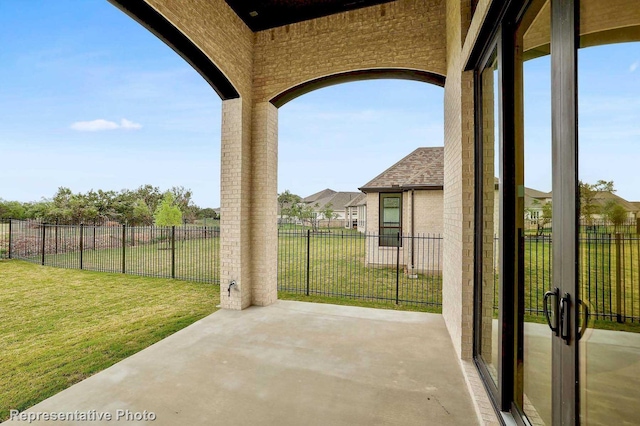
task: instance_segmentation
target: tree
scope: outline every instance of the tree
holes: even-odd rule
[[[297,210],[298,204],[302,202],[302,198],[296,194],[292,194],[289,190],[285,190],[284,192],[278,195],[278,202],[280,209],[280,215],[282,216],[286,215],[288,217],[295,217]]]
[[[22,219],[26,218],[26,209],[21,202],[13,201],[5,201],[0,198],[0,219]]]
[[[143,199],[139,199],[134,203],[132,213],[132,217],[129,223],[134,226],[149,226],[153,224],[154,218],[150,209]]]
[[[195,219],[197,211],[197,206],[194,205],[191,199],[192,195],[192,191],[181,186],[173,186],[170,190],[174,197],[175,203],[178,207],[182,213],[185,219],[191,222]]]
[[[615,193],[614,185],[613,181],[598,180],[596,184],[590,184],[580,181],[579,180],[580,213],[581,217],[589,227],[593,226],[593,215],[599,213],[601,209],[599,205],[595,202],[597,192],[604,192]]]
[[[155,224],[157,226],[163,227],[172,226],[179,226],[182,222],[182,214],[179,207],[175,203],[174,195],[168,190],[164,195],[154,214]]]
[[[541,206],[540,200],[534,199],[531,203],[531,207],[524,209],[527,213],[530,220],[536,224],[536,235],[540,236],[544,231],[545,226],[551,222],[552,216],[552,202],[547,202]],[[540,215],[540,210],[542,211]]]
[[[321,209],[320,213],[324,216],[323,217],[328,220],[328,228],[330,227],[331,221],[332,219],[336,219],[338,216],[335,212],[333,208],[333,204],[332,203],[328,203]]]
[[[293,217],[298,218],[302,223],[307,225],[311,227],[314,231],[318,231],[318,213],[313,209],[319,207],[318,202],[313,206],[306,204],[296,204],[292,207],[293,211]]]
[[[621,204],[614,200],[609,200],[606,204],[603,209],[603,216],[610,222],[614,225],[614,231],[617,233],[620,226],[624,224],[628,217],[628,213],[624,207]]]
[[[197,218],[201,219],[210,218],[214,219],[218,219],[218,215],[217,214],[213,208],[199,208],[197,214]]]

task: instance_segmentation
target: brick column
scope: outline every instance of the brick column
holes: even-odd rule
[[[251,246],[250,233],[251,173],[251,106],[249,101],[238,99],[222,101],[221,180],[221,197],[220,276],[221,308],[239,310],[251,306]],[[237,284],[229,296],[228,287],[233,279]]]
[[[273,303],[277,298],[277,255],[278,251],[277,222],[277,121],[277,108],[269,102],[254,103],[252,125],[252,195],[251,218],[252,282],[252,304],[263,306]]]

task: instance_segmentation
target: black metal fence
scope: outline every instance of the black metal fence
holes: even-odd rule
[[[580,234],[613,234],[617,233],[633,235],[640,235],[640,218],[629,218],[615,226],[610,220],[601,218],[588,220],[581,218],[579,224]],[[553,224],[551,221],[544,224],[540,224],[535,220],[526,220],[526,233],[531,235],[535,234],[542,235],[550,235],[552,232]]]
[[[347,229],[320,230],[316,232],[306,229],[279,229],[278,288],[281,292],[344,298],[427,307],[440,307],[442,302],[442,237],[438,235],[400,235],[395,246],[380,246],[380,236]],[[50,266],[171,278],[218,283],[220,275],[220,232],[218,227],[190,226],[173,227],[83,226],[44,224],[34,221],[0,221],[0,258],[15,258]],[[640,234],[580,233],[579,242],[579,273],[582,299],[587,305],[593,319],[621,322],[640,322]],[[525,314],[543,315],[543,294],[552,288],[552,235],[528,235],[524,239]],[[498,267],[494,263],[494,301],[498,300]],[[495,249],[494,259],[499,258]]]
[[[640,322],[640,235],[619,233],[615,234],[595,233],[579,234],[579,282],[582,301],[587,305],[591,319],[615,321],[620,323],[629,322]],[[525,314],[543,315],[543,298],[545,292],[552,289],[552,235],[524,237],[524,248]],[[497,262],[494,266],[495,293],[494,300],[498,300],[497,271]],[[493,260],[497,259],[497,251],[495,251]]]
[[[49,266],[78,269],[180,279],[205,282],[219,283],[219,228],[182,226],[178,227],[143,227],[45,224],[40,222],[12,220],[7,226],[7,257],[20,259]]]
[[[278,289],[282,292],[310,295],[335,297],[427,307],[440,307],[442,302],[442,238],[438,235],[399,235],[396,246],[380,246],[380,235],[366,234],[350,230],[336,230],[329,232],[312,232],[308,230],[279,230]]]

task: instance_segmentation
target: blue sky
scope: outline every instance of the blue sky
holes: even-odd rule
[[[135,188],[147,183],[166,189],[177,184],[194,190],[194,202],[203,207],[219,206],[220,117],[221,100],[188,64],[157,38],[105,0],[0,0],[0,145],[3,161],[0,173],[0,198],[24,201],[50,197],[60,185],[74,190]],[[392,80],[375,80],[339,85],[312,92],[285,105],[279,110],[279,191],[286,189],[304,196],[328,187],[352,192],[417,147],[443,145],[443,88],[421,83]],[[588,49],[580,57],[593,71],[581,74],[581,124],[583,176],[586,180],[613,179],[621,196],[640,201],[640,188],[633,172],[640,152],[638,141],[640,48],[636,45]],[[527,185],[548,191],[550,179],[548,121],[548,67],[543,58],[529,63],[527,75],[541,74],[527,94],[527,138],[536,142],[527,144]],[[617,111],[616,120],[606,118]]]
[[[50,197],[60,185],[74,190],[134,188],[147,182],[165,189],[177,184],[191,188],[198,206],[219,206],[220,115],[221,101],[200,75],[161,41],[105,0],[70,0],[42,1],[1,0],[0,5],[0,82],[0,151],[5,159],[0,178],[0,198],[27,201]],[[379,80],[335,86],[306,95],[282,107],[279,114],[279,192],[288,189],[303,196],[327,188],[353,191],[417,147],[443,145],[443,88],[415,82]]]

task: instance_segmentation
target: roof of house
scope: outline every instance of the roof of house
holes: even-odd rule
[[[639,210],[638,206],[633,203],[628,201],[617,195],[607,191],[597,191],[594,195],[594,203],[604,207],[606,203],[610,201],[614,201],[621,205],[629,212],[635,212]]]
[[[353,207],[361,205],[366,205],[366,194],[362,193],[359,193],[359,195],[350,201],[344,206],[347,207]]]
[[[335,192],[335,193],[326,197],[316,200],[313,204],[313,208],[318,211],[323,209],[326,205],[331,204],[334,211],[344,211],[347,204],[356,198],[362,193],[358,192]]]
[[[552,193],[550,192],[545,192],[530,188],[526,187],[525,186],[524,192],[525,190],[525,195],[526,197],[530,197],[536,199],[543,199],[552,198]]]
[[[423,188],[442,189],[444,182],[444,147],[422,147],[417,149],[390,167],[359,189],[364,192],[375,192],[380,190],[395,189],[404,189]]]
[[[313,203],[317,202],[322,199],[333,195],[337,192],[331,189],[328,188],[313,194],[306,197],[301,200],[305,203]]]

